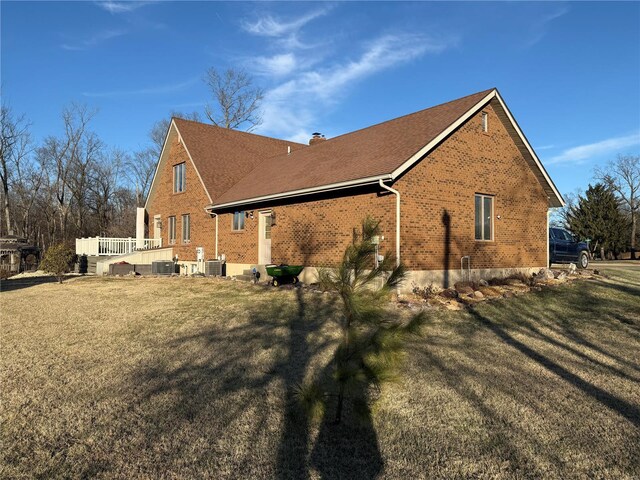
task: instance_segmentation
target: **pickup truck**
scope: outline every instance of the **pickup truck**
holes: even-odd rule
[[[565,229],[553,227],[549,229],[549,258],[550,263],[575,263],[580,268],[587,268],[589,263],[589,251],[587,243],[578,241],[577,238]]]

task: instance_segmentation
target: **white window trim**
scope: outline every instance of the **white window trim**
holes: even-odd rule
[[[182,238],[182,242],[183,244],[187,244],[191,243],[191,239],[190,232],[191,234],[190,221],[190,214],[182,214],[181,219],[182,224],[181,226]],[[185,238],[185,226],[188,222],[189,230],[188,232],[189,234],[188,238]],[[187,218],[187,222],[185,222],[185,218]]]
[[[482,130],[484,133],[488,133],[488,113],[484,111],[483,111],[481,116]]]
[[[495,237],[495,224],[494,220],[495,202],[495,196],[486,194],[476,193],[474,196],[474,237],[475,241],[480,242],[493,242]],[[487,198],[491,199],[491,212],[489,217],[490,219],[490,239],[484,239],[484,221],[481,222],[481,238],[475,238],[475,201],[476,197],[480,197],[481,201],[481,218],[484,219],[485,218],[484,205],[484,199]]]
[[[232,231],[235,232],[241,232],[245,230],[245,228],[246,216],[245,211],[235,211],[237,212],[233,212],[233,214],[231,218],[232,227]],[[242,228],[235,229],[235,218],[236,214],[238,214],[242,220]]]
[[[168,219],[168,240],[169,244],[174,245],[176,242],[176,217],[174,216],[169,216]]]
[[[173,166],[173,193],[182,193],[186,191],[186,162],[182,162]],[[178,190],[177,179],[177,173],[179,169],[181,172],[181,190]]]

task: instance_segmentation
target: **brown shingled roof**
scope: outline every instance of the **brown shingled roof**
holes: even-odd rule
[[[221,196],[212,197],[215,205],[222,205],[238,201],[382,175],[391,173],[446,129],[494,89],[490,89],[414,113],[327,140],[311,147],[271,158],[262,162]]]
[[[210,196],[214,200],[230,188],[266,159],[281,154],[286,154],[290,145],[292,151],[306,147],[306,145],[224,128],[178,118],[172,118],[179,132]]]

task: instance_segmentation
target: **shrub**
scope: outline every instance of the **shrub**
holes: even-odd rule
[[[426,286],[422,287],[416,284],[417,283],[412,283],[412,293],[424,299],[428,299],[433,297],[439,294],[443,289],[433,284],[432,283]]]
[[[56,276],[59,282],[62,283],[65,274],[71,271],[76,260],[76,255],[74,249],[65,244],[59,244],[49,248],[45,253],[42,262],[39,264],[41,269]]]

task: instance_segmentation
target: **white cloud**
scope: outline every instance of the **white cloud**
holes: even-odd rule
[[[280,54],[269,57],[255,57],[248,62],[251,69],[257,73],[262,75],[275,76],[277,77],[286,75],[294,71],[297,65],[297,61],[296,56],[292,53],[287,53],[283,54]]]
[[[248,32],[255,35],[271,37],[278,37],[293,34],[299,30],[308,23],[315,19],[328,13],[330,9],[326,8],[317,10],[292,20],[286,21],[279,20],[270,15],[261,18],[254,22],[243,22],[242,27]]]
[[[61,48],[72,51],[78,51],[87,50],[110,39],[125,35],[127,32],[123,30],[105,30],[97,33],[88,38],[75,42],[62,44]]]
[[[97,2],[97,5],[109,12],[113,14],[130,12],[142,7],[153,2],[149,1],[117,1],[110,0],[106,1]]]
[[[295,140],[308,140],[310,132],[315,128],[314,124],[323,112],[337,102],[349,87],[377,73],[410,61],[427,53],[440,53],[452,44],[451,42],[435,40],[422,34],[398,34],[382,36],[367,44],[365,50],[358,59],[315,70],[303,69],[297,70],[293,77],[267,92],[263,104],[263,123],[259,129],[262,132]]]
[[[525,47],[530,47],[541,41],[548,32],[551,23],[556,19],[561,17],[570,11],[566,6],[550,14],[544,16],[538,20],[531,22],[530,33],[530,37],[525,43]]]
[[[82,95],[86,97],[113,97],[139,95],[156,95],[172,93],[179,91],[184,90],[193,85],[199,80],[199,76],[182,82],[171,84],[155,86],[131,90],[118,90],[103,92],[83,92]]]
[[[545,164],[555,164],[568,163],[579,164],[599,155],[603,155],[616,152],[618,150],[634,146],[640,145],[640,132],[633,133],[635,134],[612,138],[593,143],[570,148],[565,150],[561,153],[549,159]]]

